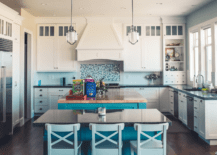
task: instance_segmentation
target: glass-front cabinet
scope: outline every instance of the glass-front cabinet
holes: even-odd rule
[[[163,55],[163,72],[164,76],[163,83],[166,84],[186,84],[186,72],[185,55],[186,51],[185,44],[185,31],[184,33],[185,25],[183,24],[172,24],[170,25],[164,25],[164,30],[163,35],[164,33],[163,46],[164,50]]]
[[[183,24],[177,25],[179,24],[174,25],[170,24],[172,25],[165,25],[164,28],[164,36],[169,36],[173,37],[178,36],[179,37],[184,36],[184,25]]]
[[[0,16],[0,36],[3,38],[8,39],[12,39],[12,21],[11,21],[6,18],[2,16]]]

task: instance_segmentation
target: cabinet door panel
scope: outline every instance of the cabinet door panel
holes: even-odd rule
[[[75,52],[75,47],[71,45],[66,41],[65,37],[58,37],[57,41],[58,45],[57,50],[58,48],[57,53],[58,56],[57,57],[58,70],[64,70],[62,71],[66,70],[71,71],[69,70],[74,70],[75,65],[74,64],[75,59],[76,55],[75,56],[76,50]]]
[[[161,49],[162,49],[161,39],[157,37],[158,38],[147,38],[143,39],[142,56],[142,67],[144,67],[144,69],[151,70],[157,70],[161,71],[162,69],[162,59],[161,55],[162,55]]]
[[[48,109],[58,109],[58,101],[60,97],[60,95],[56,95],[54,92],[54,94],[50,94],[49,97],[49,106],[50,108]]]
[[[141,95],[147,99],[158,100],[159,100],[159,88],[138,88],[137,90]]]
[[[156,109],[160,110],[159,101],[160,100],[148,100],[147,104],[146,105],[147,109]]]
[[[37,71],[53,71],[55,66],[54,65],[54,49],[55,51],[54,47],[55,39],[53,38],[44,38],[40,37],[38,40],[37,45]]]
[[[127,71],[142,70],[142,64],[141,60],[142,61],[141,57],[142,47],[142,40],[140,36],[140,40],[134,45],[130,44],[128,38],[126,38],[125,43],[125,47],[126,47],[123,56],[124,54],[124,70]]]

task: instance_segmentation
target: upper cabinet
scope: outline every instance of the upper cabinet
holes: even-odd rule
[[[76,53],[74,45],[72,45],[68,44],[66,38],[66,34],[68,31],[70,24],[38,24],[38,28],[37,47],[37,71],[40,72],[72,72],[76,70],[75,62],[76,58],[74,57],[76,57],[75,53]]]
[[[161,25],[146,25],[140,24],[142,25],[136,25],[137,29],[139,33],[139,42],[134,45],[133,45],[129,42],[128,37],[127,35],[130,30],[130,25],[126,25],[125,28],[124,44],[125,50],[123,56],[124,54],[124,70],[125,72],[136,71],[140,72],[141,71],[162,71],[162,36]]]
[[[164,36],[177,37],[184,37],[185,32],[184,31],[184,25],[182,24],[166,24],[164,27]]]
[[[3,38],[7,39],[12,40],[12,21],[2,16],[0,16],[0,37]]]

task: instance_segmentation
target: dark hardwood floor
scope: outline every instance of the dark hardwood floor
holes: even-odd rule
[[[42,155],[43,153],[43,128],[41,127],[33,127],[33,123],[34,119],[27,121],[24,126],[20,128],[16,128],[13,136],[8,136],[3,139],[1,139],[0,144],[0,155]],[[197,136],[197,134],[191,131],[186,127],[179,121],[172,116],[171,115],[167,115],[167,117],[173,121],[173,125],[169,127],[168,132],[167,140],[167,144],[172,148],[176,155],[215,155],[215,152],[217,152],[217,146],[210,146],[207,144]],[[36,119],[37,117],[33,118]],[[171,155],[173,154],[168,154]]]

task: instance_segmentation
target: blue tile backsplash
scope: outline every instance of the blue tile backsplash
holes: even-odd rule
[[[101,79],[104,78],[103,82],[104,81],[116,81],[116,82],[120,81],[120,64],[82,64],[81,63],[80,68],[81,79],[85,79],[86,77],[86,76],[90,75],[95,79],[93,80],[97,81]]]

